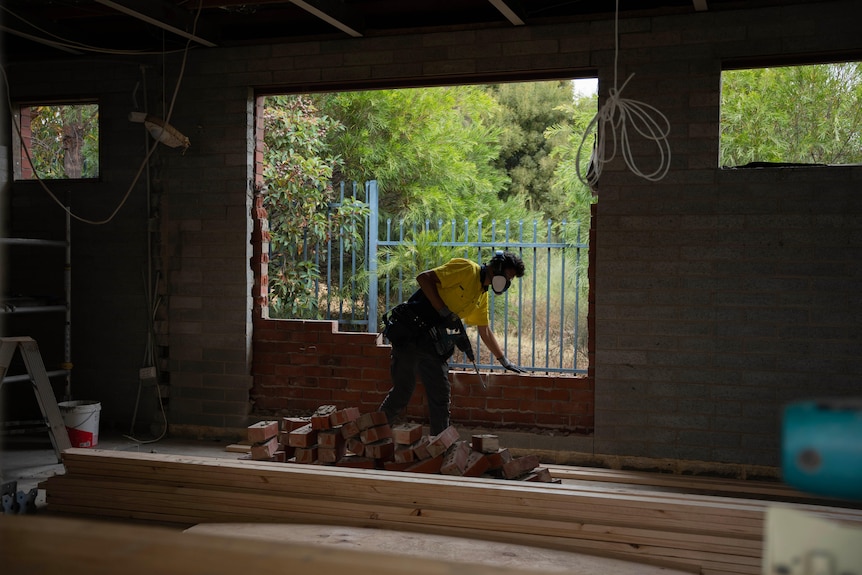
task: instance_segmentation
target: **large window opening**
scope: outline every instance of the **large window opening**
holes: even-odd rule
[[[824,64],[727,70],[722,73],[720,135],[720,167],[731,167],[798,164],[813,165],[841,165],[862,163],[862,62],[838,62]]]
[[[575,162],[582,135],[597,109],[595,82],[554,81],[304,94],[281,94],[264,97],[263,164],[264,205],[269,219],[269,318],[337,319],[341,330],[377,332],[382,314],[415,291],[415,275],[457,256],[483,263],[499,248],[518,252],[528,267],[528,276],[493,305],[495,330],[520,363],[549,371],[585,373],[587,366],[587,244],[593,193],[579,180]]]
[[[20,104],[16,109],[13,120],[14,178],[18,180],[94,179],[99,177],[99,105],[93,102],[44,103]]]

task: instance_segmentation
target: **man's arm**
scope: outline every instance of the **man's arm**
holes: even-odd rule
[[[439,278],[434,270],[426,270],[418,275],[416,279],[419,286],[435,310],[439,312],[445,305],[438,291],[438,286],[440,282]]]
[[[523,371],[511,363],[505,355],[504,352],[498,342],[495,335],[489,325],[477,326],[478,332],[482,340],[496,359],[500,362],[503,367],[508,370],[517,373],[523,373]]]

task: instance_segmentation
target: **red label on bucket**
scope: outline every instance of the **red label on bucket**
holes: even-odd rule
[[[82,447],[80,448],[91,447],[93,444],[93,433],[70,427],[66,427],[71,445],[73,447]]]

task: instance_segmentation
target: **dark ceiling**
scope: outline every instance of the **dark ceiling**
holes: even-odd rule
[[[126,54],[130,51],[159,53],[184,48],[189,41],[193,47],[232,46],[305,40],[381,36],[428,31],[507,27],[613,16],[617,0],[233,0],[3,0],[0,4],[0,31],[3,37],[3,54],[6,62]],[[790,3],[786,0],[619,0],[620,13],[625,15],[663,13],[694,14],[700,11]]]

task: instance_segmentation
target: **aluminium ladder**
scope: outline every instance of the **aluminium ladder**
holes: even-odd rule
[[[15,351],[20,349],[28,373],[41,411],[47,425],[52,444],[57,455],[58,463],[62,463],[62,452],[72,446],[64,423],[36,341],[29,337],[23,337],[6,337],[0,338],[0,382],[4,378],[13,358]]]

